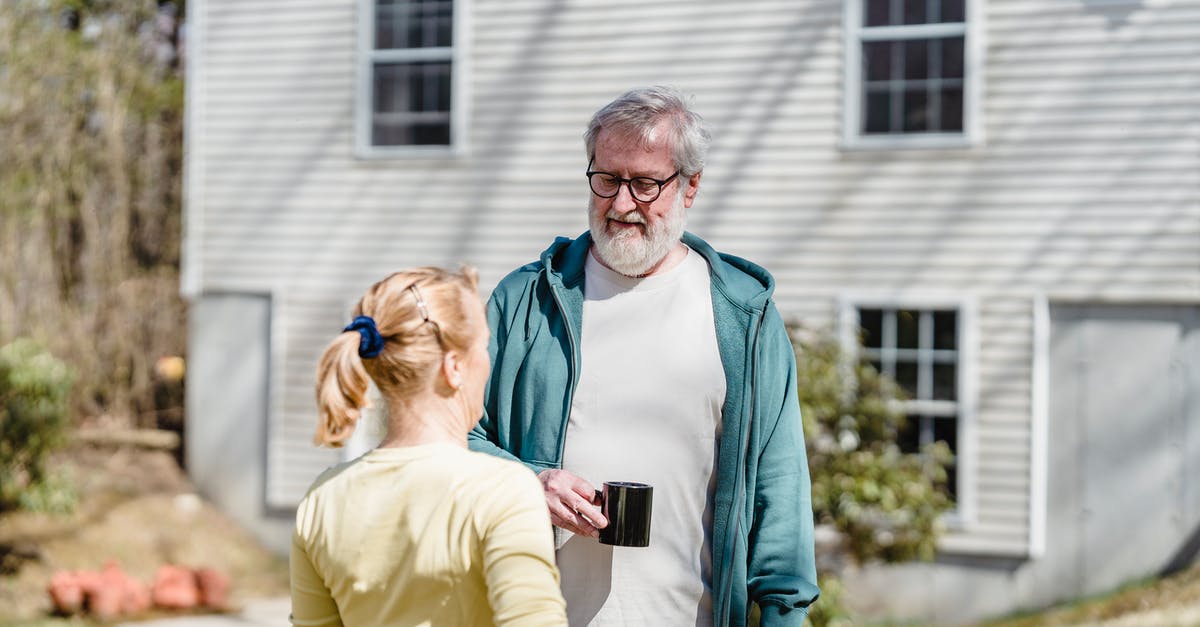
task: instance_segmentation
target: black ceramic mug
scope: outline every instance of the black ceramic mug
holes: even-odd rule
[[[599,530],[599,541],[603,544],[632,547],[644,547],[649,546],[653,490],[653,486],[641,483],[613,481],[604,483],[603,489],[595,492],[604,517],[608,520],[608,526]]]

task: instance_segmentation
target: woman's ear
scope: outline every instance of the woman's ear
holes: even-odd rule
[[[442,365],[442,374],[444,382],[453,390],[456,391],[462,387],[465,373],[465,367],[461,358],[457,351],[449,350],[443,354]]]

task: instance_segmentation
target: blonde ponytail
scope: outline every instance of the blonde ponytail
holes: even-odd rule
[[[402,400],[429,388],[445,350],[465,350],[485,329],[471,322],[467,307],[479,307],[477,290],[478,274],[472,267],[465,266],[456,273],[433,267],[423,267],[394,273],[373,285],[354,308],[355,322],[332,341],[323,354],[317,370],[316,391],[318,422],[313,440],[316,445],[338,448],[352,435],[366,405],[369,381],[374,381],[385,401]],[[364,315],[369,320],[371,341],[352,329]]]
[[[336,448],[341,447],[352,434],[365,406],[369,380],[362,358],[358,356],[359,334],[352,331],[344,332],[332,341],[323,354],[318,367],[316,390],[318,410],[318,424],[313,440],[315,444]]]

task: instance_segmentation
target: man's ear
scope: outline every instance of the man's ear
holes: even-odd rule
[[[686,187],[684,194],[684,208],[690,208],[698,192],[702,171],[694,174],[687,178]]]

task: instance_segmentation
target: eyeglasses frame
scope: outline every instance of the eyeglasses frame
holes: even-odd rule
[[[613,198],[619,194],[621,186],[625,185],[629,191],[631,198],[638,202],[645,203],[652,203],[660,197],[665,186],[682,174],[680,169],[670,176],[661,180],[646,176],[624,178],[609,172],[591,170],[592,161],[589,161],[588,169],[585,173],[591,192],[601,198]],[[592,183],[592,176],[596,174],[603,174],[616,179],[617,183],[616,191],[609,195],[604,195],[597,192]],[[658,191],[652,198],[646,199],[639,198],[634,192],[631,185],[633,181],[639,179],[650,180],[658,185]]]

